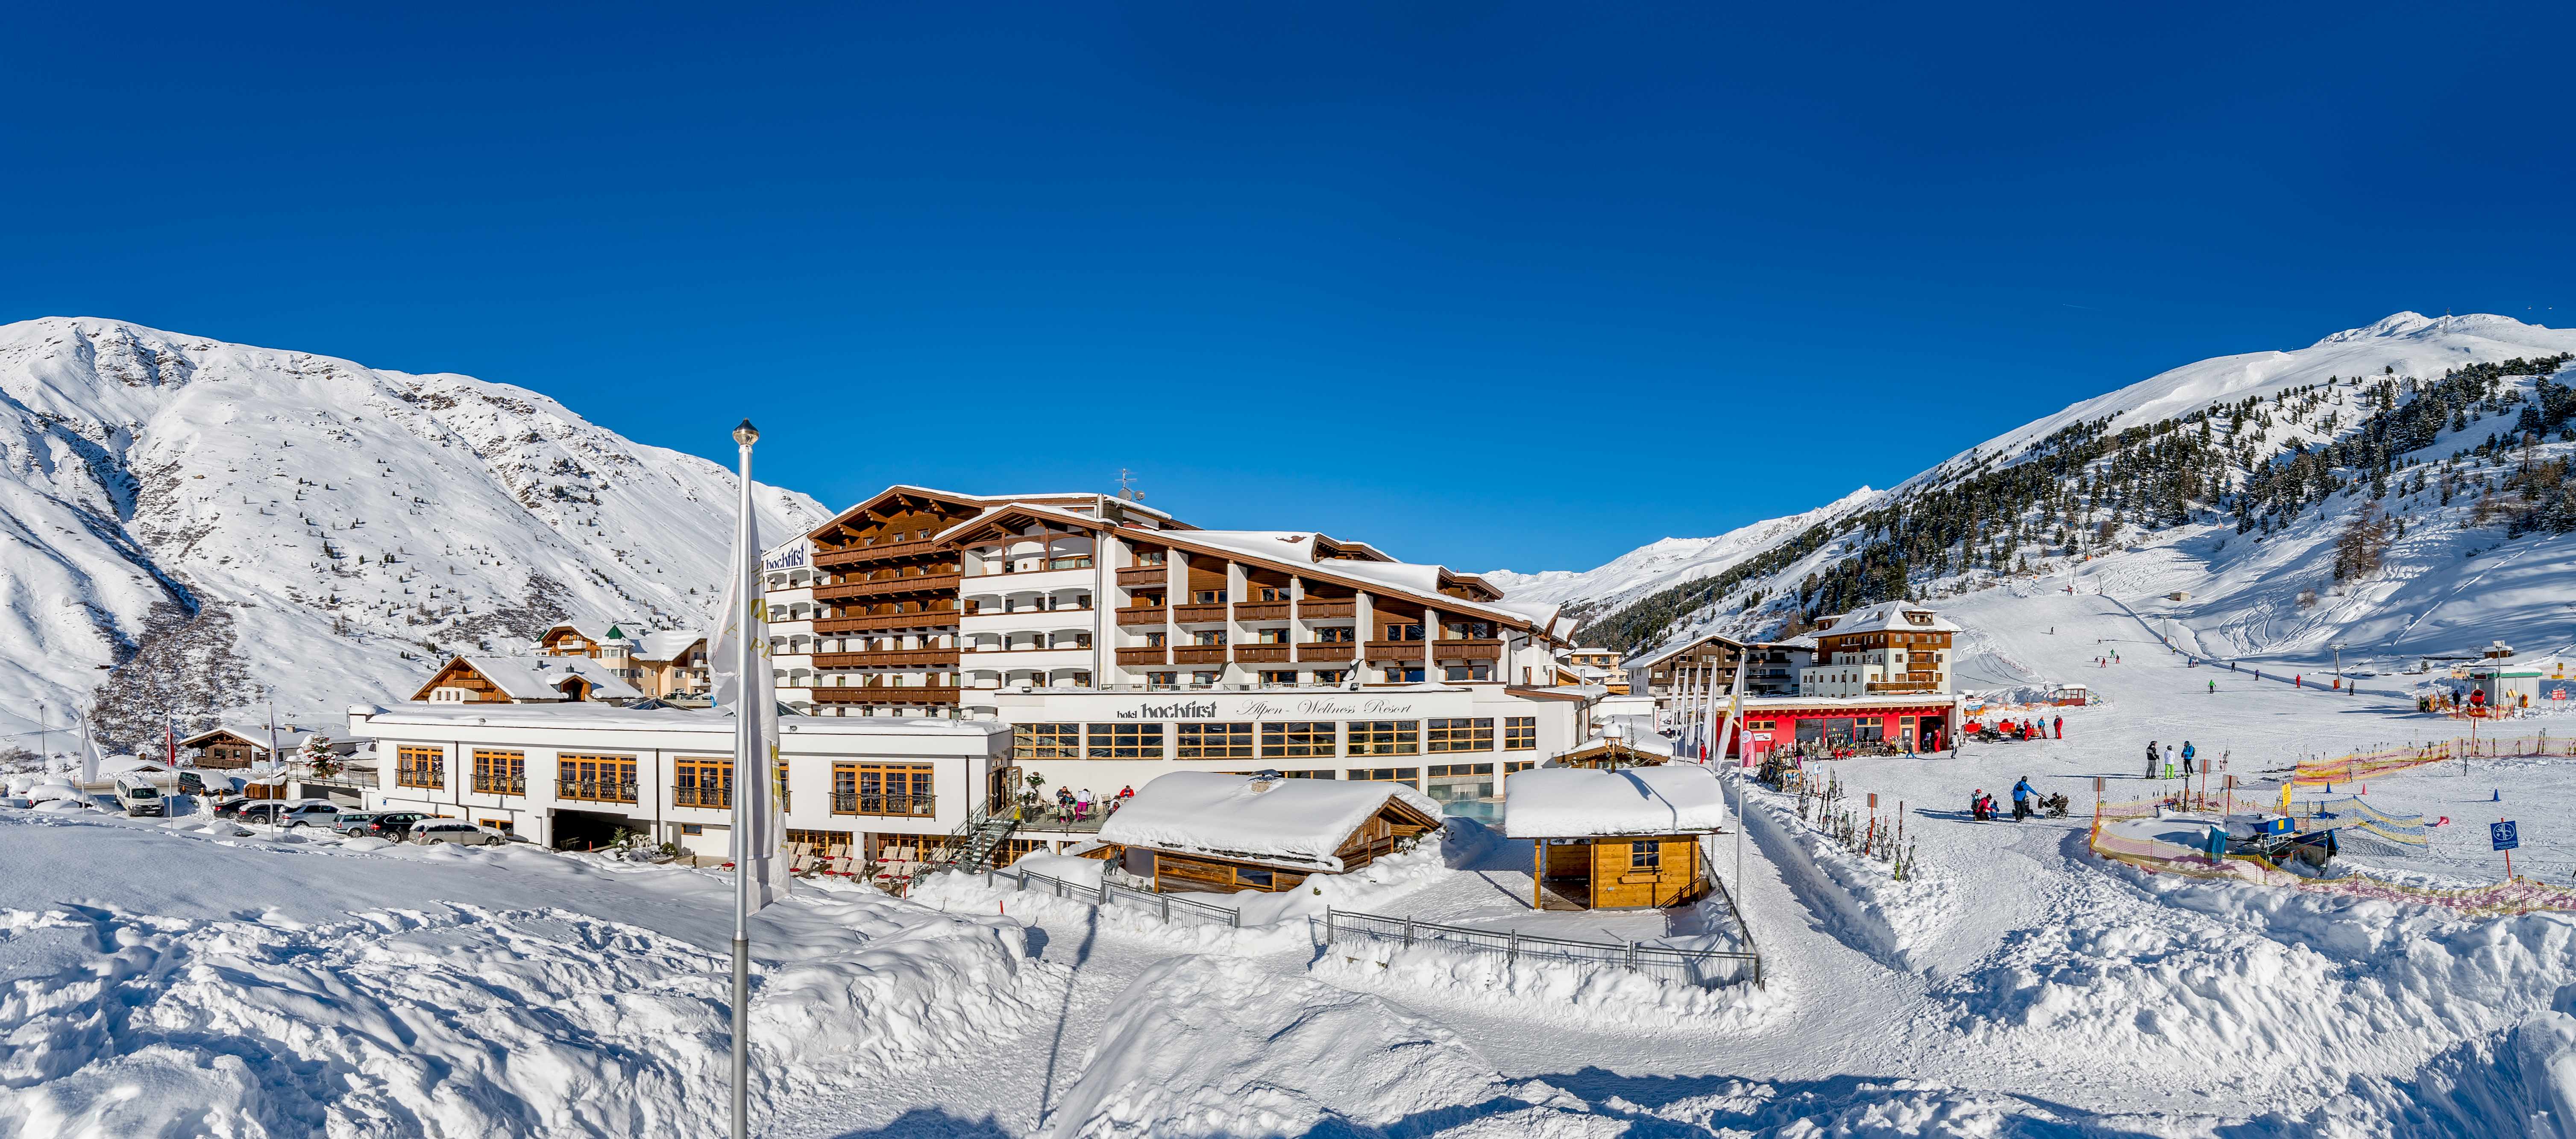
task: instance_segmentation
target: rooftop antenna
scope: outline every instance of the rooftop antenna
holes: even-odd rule
[[[1124,500],[1141,503],[1146,497],[1146,493],[1132,488],[1135,478],[1128,469],[1122,468],[1116,480],[1120,487],[1117,496]]]

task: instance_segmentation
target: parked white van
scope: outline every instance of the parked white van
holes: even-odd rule
[[[115,780],[117,802],[129,817],[140,816],[161,816],[167,813],[164,792],[140,772],[118,775]]]

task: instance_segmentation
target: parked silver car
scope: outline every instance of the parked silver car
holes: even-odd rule
[[[297,800],[293,801],[256,802],[243,808],[234,816],[236,821],[246,825],[273,825],[289,829],[310,826],[333,829],[339,817],[338,806],[324,800]]]
[[[499,845],[509,842],[509,836],[498,830],[459,820],[441,819],[423,821],[412,826],[408,835],[412,841],[424,844]]]

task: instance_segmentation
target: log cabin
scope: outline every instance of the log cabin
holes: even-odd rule
[[[1250,776],[1216,772],[1174,772],[1155,778],[1101,826],[1100,840],[1124,847],[1124,869],[1131,875],[1152,879],[1156,891],[1275,892],[1296,888],[1312,876],[1348,873],[1410,846],[1419,836],[1442,827],[1440,806],[1411,787],[1395,783],[1283,778],[1272,771]]]
[[[1707,868],[1699,838],[1724,832],[1730,816],[1717,774],[1698,763],[1665,766],[1611,770],[1553,767],[1518,772],[1507,778],[1506,836],[1533,841],[1533,908],[1543,910],[1658,908],[1687,904],[1709,892]]]

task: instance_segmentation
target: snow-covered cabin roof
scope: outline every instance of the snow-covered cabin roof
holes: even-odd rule
[[[236,737],[264,751],[269,748],[270,728],[265,723],[256,725],[225,725],[178,740],[179,747],[205,747],[221,734]],[[279,725],[275,730],[276,745],[280,751],[290,754],[300,751],[304,744],[318,733]]]
[[[1257,780],[1243,775],[1184,771],[1159,775],[1107,820],[1099,833],[1101,841],[1340,873],[1345,867],[1335,852],[1371,817],[1394,807],[1417,816],[1416,825],[1437,826],[1442,816],[1439,805],[1406,784],[1306,779]]]
[[[1883,631],[1922,632],[1958,632],[1961,628],[1941,617],[1929,607],[1899,602],[1883,602],[1832,618],[1828,627],[1818,630],[1821,634],[1834,636]]]
[[[1720,634],[1709,633],[1668,642],[1643,651],[1623,661],[1621,667],[1627,669],[1655,666],[1685,652],[1713,643],[1740,650],[1747,643]]]
[[[1716,772],[1697,764],[1672,764],[1667,766],[1610,770],[1546,767],[1515,772],[1506,777],[1505,833],[1513,838],[1654,835],[1722,830],[1730,816]]]
[[[695,631],[681,630],[649,632],[641,636],[633,653],[636,658],[649,661],[672,661],[708,637],[706,633]]]
[[[424,701],[441,678],[459,662],[470,668],[511,700],[564,700],[563,684],[576,675],[592,686],[593,699],[640,698],[643,694],[617,675],[610,666],[587,656],[459,656],[416,693],[413,700]]]
[[[549,628],[538,639],[541,644],[553,640],[559,631],[571,632],[594,644],[623,643],[630,647],[641,639],[649,627],[647,623],[627,618],[604,620],[578,619],[559,622]]]

